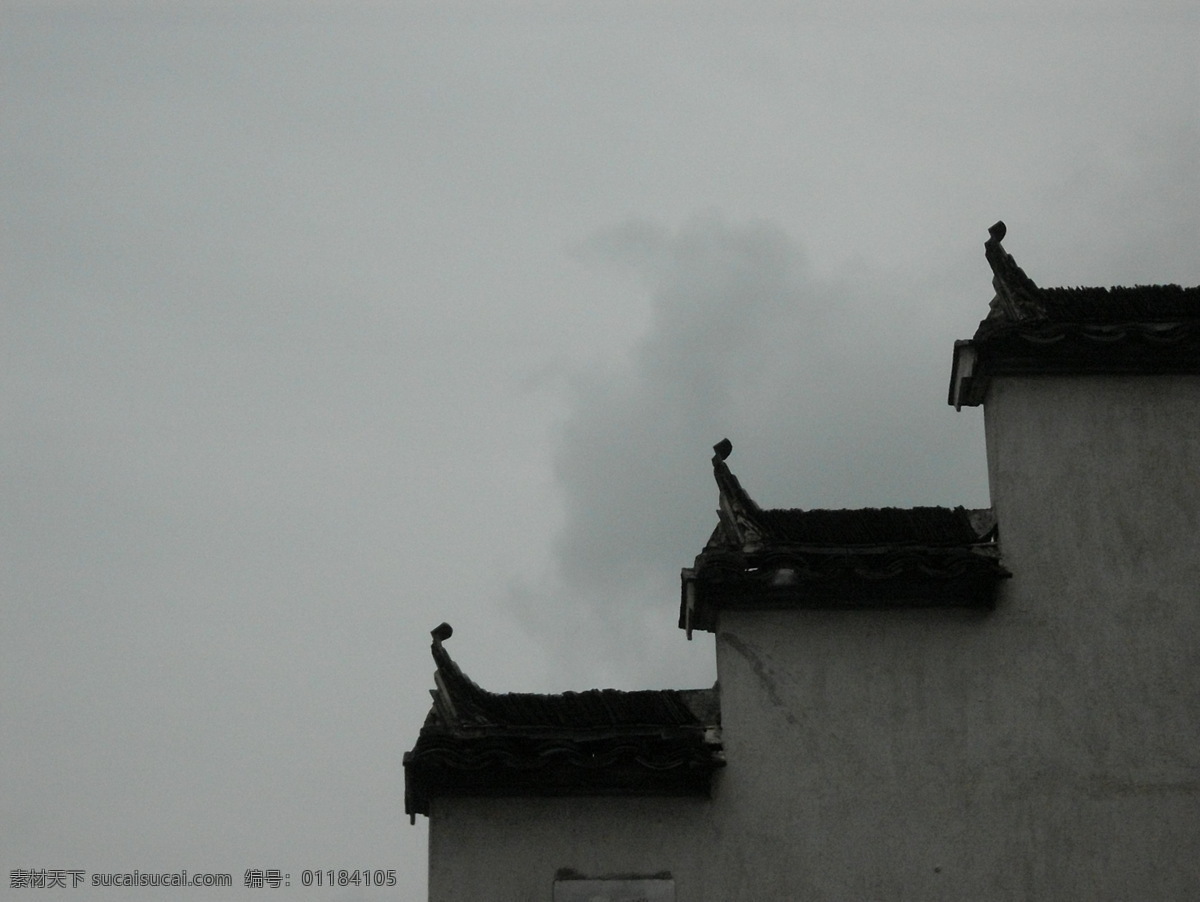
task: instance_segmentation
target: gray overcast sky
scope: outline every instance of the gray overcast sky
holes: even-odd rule
[[[711,684],[712,642],[674,629],[679,577],[715,525],[710,445],[729,435],[733,469],[763,506],[987,505],[981,415],[945,406],[952,340],[971,335],[992,294],[981,244],[996,218],[1008,221],[1007,249],[1039,284],[1200,283],[1199,10],[1193,2],[631,3],[0,3],[0,252],[2,256],[0,670],[0,867],[17,868],[231,871],[234,891],[188,890],[179,899],[243,898],[246,868],[279,868],[292,875],[291,898],[423,899],[426,824],[403,818],[401,753],[416,741],[432,683],[428,630],[444,619],[457,628],[449,649],[476,680],[497,691]],[[301,890],[302,868],[397,868],[399,890]],[[165,890],[87,889],[36,897],[136,899]]]

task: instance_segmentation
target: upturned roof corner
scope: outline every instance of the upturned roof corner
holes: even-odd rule
[[[996,294],[972,339],[955,342],[948,402],[956,408],[982,405],[993,377],[1011,375],[1200,374],[1200,287],[1183,288],[1175,284],[1114,287],[1040,288],[1001,246],[1007,230],[1002,221],[992,226],[984,246]]]
[[[1010,575],[1000,563],[995,518],[991,510],[968,510],[962,507],[877,508],[850,510],[763,509],[752,499],[726,465],[732,445],[727,438],[714,447],[713,465],[720,501],[718,526],[692,567],[682,570],[679,626],[691,638],[694,630],[714,631],[719,609],[968,607],[986,609],[993,607],[998,581]]]
[[[724,764],[720,735],[720,702],[714,689],[621,691],[608,689],[556,694],[494,693],[481,688],[466,675],[442,645],[454,632],[445,622],[433,630],[432,655],[436,664],[432,705],[414,748],[404,755],[406,811],[414,821],[417,814],[428,814],[432,798],[443,796],[707,795],[713,772]]]
[[[725,462],[732,451],[732,443],[727,437],[713,447],[714,453],[712,461],[719,497],[719,507],[717,511],[719,523],[708,543],[710,547],[721,545],[735,545],[751,550],[761,544],[762,532],[759,520],[762,511],[740,484]]]

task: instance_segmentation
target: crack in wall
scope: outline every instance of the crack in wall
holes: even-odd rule
[[[745,659],[764,689],[771,704],[781,709],[789,724],[796,725],[797,722],[789,707],[780,696],[776,686],[776,680],[772,668],[762,660],[759,655],[737,636],[729,632],[721,632],[719,638]]]

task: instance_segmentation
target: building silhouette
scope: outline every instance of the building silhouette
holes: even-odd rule
[[[450,628],[434,630],[435,702],[413,750],[405,754],[407,812],[430,817],[430,900],[915,900],[1183,900],[1200,898],[1200,287],[1040,288],[1005,251],[1001,222],[984,246],[996,296],[972,339],[955,343],[949,397],[951,406],[984,408],[991,509],[772,510],[760,508],[729,469],[730,442],[714,447],[719,522],[693,564],[682,571],[679,627],[715,633],[718,683],[712,690],[543,694],[489,693],[468,679],[443,647]]]

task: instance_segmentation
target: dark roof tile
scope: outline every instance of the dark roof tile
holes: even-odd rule
[[[759,512],[759,519],[772,542],[818,546],[890,545],[959,546],[981,541],[965,508],[916,507],[912,508],[876,508],[845,510],[763,510]]]
[[[435,641],[432,648],[440,682],[449,695],[447,710],[456,711],[456,722],[446,721],[442,726],[451,732],[479,728],[529,729],[558,728],[582,731],[616,727],[697,726],[701,725],[679,690],[635,690],[594,689],[578,692],[569,691],[559,694],[515,693],[493,693],[479,687],[459,668],[439,641]]]
[[[1137,322],[1172,322],[1190,319],[1200,319],[1200,287],[1184,288],[1176,284],[1126,287],[1100,288],[1040,288],[1036,292],[1049,321],[1106,324]]]

